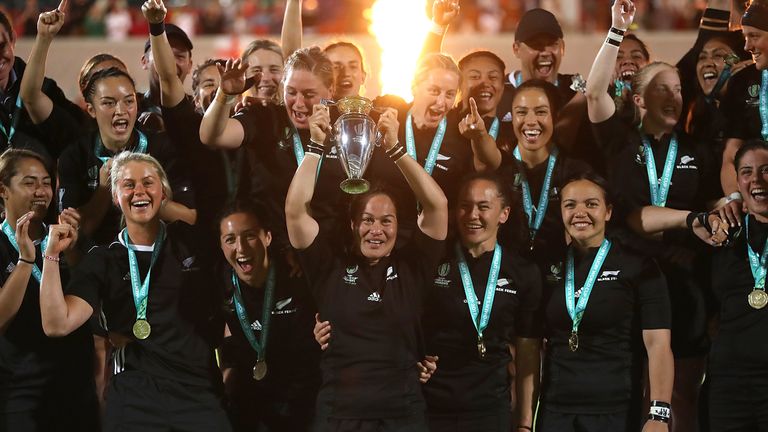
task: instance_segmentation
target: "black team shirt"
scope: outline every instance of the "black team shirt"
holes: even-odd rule
[[[567,310],[564,285],[565,267],[563,262],[554,265],[550,272],[544,301],[546,317],[545,337],[547,341],[542,374],[542,401],[550,411],[581,414],[602,414],[622,411],[629,408],[630,400],[639,396],[641,389],[640,373],[643,360],[643,344],[641,330],[670,329],[671,311],[665,279],[653,259],[636,254],[620,243],[612,239],[612,245],[599,273],[578,330],[579,346],[575,353],[570,350],[568,342],[572,329],[572,322]],[[598,249],[593,247],[582,258],[575,253],[575,287],[577,294],[583,285]]]
[[[423,296],[430,283],[443,252],[444,241],[434,240],[418,231],[408,244],[371,266],[362,258],[334,252],[327,239],[319,235],[307,249],[299,251],[299,258],[305,275],[309,277],[310,288],[317,302],[322,320],[330,320],[333,329],[332,340],[321,359],[323,382],[318,399],[318,411],[321,415],[333,418],[369,419],[402,417],[423,414],[424,406],[416,363],[423,358],[424,350],[420,327],[420,320]]]
[[[477,332],[470,315],[454,249],[450,247],[444,260],[437,268],[429,295],[425,303],[424,328],[426,340],[427,354],[439,356],[438,369],[423,388],[429,414],[454,416],[464,413],[495,412],[510,408],[508,366],[512,360],[507,344],[514,344],[517,337],[535,337],[534,315],[539,307],[542,290],[541,277],[535,266],[507,248],[502,248],[502,261],[489,323],[483,334],[487,351],[485,359],[480,359],[477,350]],[[474,259],[462,248],[470,273],[481,312],[494,251],[489,251]]]
[[[80,297],[91,305],[94,310],[102,309],[108,330],[130,338],[131,342],[116,352],[113,372],[137,371],[156,378],[173,380],[189,385],[211,388],[221,384],[221,377],[216,366],[213,350],[223,336],[223,325],[214,318],[222,300],[210,264],[201,259],[200,236],[192,227],[181,222],[176,222],[167,226],[166,237],[160,254],[152,270],[148,297],[147,320],[151,326],[151,334],[146,340],[138,340],[133,336],[132,327],[136,320],[136,310],[132,293],[127,249],[118,238],[108,246],[95,246],[81,262],[65,290],[65,294]],[[151,247],[147,251],[136,251],[141,280],[145,278],[151,259]]]
[[[759,97],[760,93],[767,90],[762,88],[762,73],[754,65],[750,65],[729,78],[727,91],[721,102],[720,108],[727,118],[727,125],[725,129],[725,138],[735,138],[743,140],[754,139],[762,139],[761,131],[762,125],[759,110]]]

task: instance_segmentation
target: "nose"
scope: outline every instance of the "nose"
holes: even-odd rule
[[[123,101],[117,101],[115,108],[116,113],[121,113],[126,112],[126,107]]]
[[[237,236],[235,240],[235,249],[237,252],[241,252],[243,251],[244,243],[245,243],[243,237],[241,236]]]
[[[298,107],[304,108],[306,105],[306,99],[303,94],[299,93],[296,96],[296,97],[294,105]]]
[[[751,40],[750,38],[746,38],[745,43],[744,49],[749,52],[752,52],[754,47],[754,45]]]

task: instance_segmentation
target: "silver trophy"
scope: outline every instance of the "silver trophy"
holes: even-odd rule
[[[336,106],[342,115],[334,123],[330,141],[336,146],[340,161],[348,178],[340,183],[340,189],[349,194],[359,194],[368,191],[370,187],[369,182],[362,177],[372,157],[374,146],[380,146],[383,136],[378,130],[376,124],[367,114],[374,108],[372,101],[366,98],[357,96],[349,96],[336,101],[324,99],[323,104]]]

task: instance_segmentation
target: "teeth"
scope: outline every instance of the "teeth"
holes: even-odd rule
[[[537,137],[541,134],[541,130],[525,130],[523,134],[529,137]]]
[[[250,261],[251,259],[252,258],[244,257],[240,257],[235,260],[239,263],[245,263]]]
[[[383,244],[383,241],[379,240],[368,240],[369,243],[376,244],[376,245]]]
[[[476,224],[467,224],[466,227],[470,229],[481,229],[482,227],[482,225]]]
[[[488,98],[488,99],[492,97],[491,93],[487,92],[481,92],[479,95],[479,97],[484,98]]]
[[[622,74],[622,78],[630,78],[634,76],[635,74],[635,72],[633,71],[624,71]]]
[[[547,67],[552,65],[554,63],[551,61],[541,61],[537,64],[541,67]]]
[[[712,72],[706,72],[703,74],[703,78],[706,79],[712,79],[716,77],[717,76],[716,73]]]
[[[149,205],[149,201],[137,201],[133,203],[133,206],[136,206],[141,207]]]

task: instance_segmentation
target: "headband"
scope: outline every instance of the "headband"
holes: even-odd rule
[[[742,18],[742,27],[743,25],[754,27],[764,31],[768,31],[768,7],[753,2],[745,12]]]

